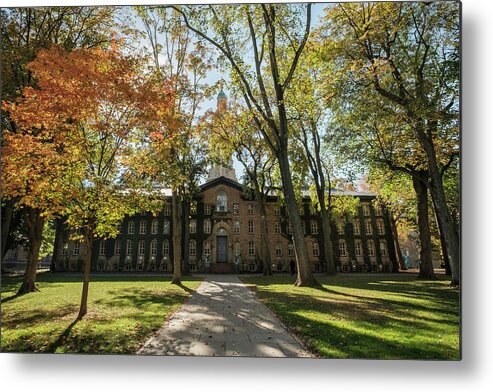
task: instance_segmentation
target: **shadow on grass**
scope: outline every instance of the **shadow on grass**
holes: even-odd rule
[[[30,324],[40,324],[52,321],[56,318],[62,318],[74,312],[78,307],[74,305],[65,305],[67,306],[57,308],[52,310],[45,309],[33,312],[31,310],[30,312],[14,313],[17,316],[9,318],[4,315],[2,320],[5,327],[10,328],[14,328],[17,326],[24,326]]]
[[[69,336],[73,328],[79,321],[80,320],[75,319],[58,337],[54,342],[53,342],[46,348],[45,352],[52,353],[56,351],[56,349],[64,344],[66,340]]]

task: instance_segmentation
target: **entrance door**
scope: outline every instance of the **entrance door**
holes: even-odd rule
[[[217,253],[216,262],[221,263],[226,263],[227,261],[227,236],[217,236]]]

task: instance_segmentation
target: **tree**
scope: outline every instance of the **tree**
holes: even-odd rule
[[[443,180],[444,173],[459,155],[458,135],[459,107],[458,99],[459,85],[459,17],[460,3],[381,3],[347,4],[335,6],[327,14],[327,45],[337,53],[339,60],[347,65],[346,70],[356,80],[365,86],[372,99],[382,100],[405,120],[410,131],[407,137],[413,139],[415,149],[423,158],[429,178],[421,183],[431,191],[450,262],[453,285],[458,285],[460,278],[460,258],[458,233],[454,226],[445,194]],[[418,181],[420,176],[414,176]]]
[[[313,183],[316,205],[321,217],[323,234],[325,261],[328,275],[336,275],[336,270],[331,237],[330,213],[331,207],[331,186],[330,169],[332,165],[327,144],[331,142],[331,121],[332,113],[329,102],[335,94],[328,83],[323,84],[319,83],[329,72],[330,63],[323,61],[317,49],[321,46],[315,44],[313,37],[307,44],[307,54],[300,59],[299,71],[295,74],[288,98],[288,110],[292,119],[292,130],[294,138],[301,146],[299,150],[304,165],[303,172],[308,171]]]
[[[31,149],[24,154],[18,148],[15,154],[10,154],[13,160],[39,158],[31,164],[37,167],[43,164],[46,170],[40,173],[29,171],[20,179],[24,181],[37,180],[36,193],[30,193],[24,196],[26,203],[34,197],[39,196],[33,203],[39,209],[39,202],[45,200],[44,210],[66,216],[66,223],[74,233],[74,237],[84,241],[86,253],[84,263],[83,288],[78,320],[86,314],[91,265],[92,245],[95,238],[105,238],[116,236],[118,224],[126,214],[131,214],[146,208],[153,210],[160,205],[159,200],[153,200],[149,190],[151,184],[139,175],[139,168],[135,165],[134,152],[142,138],[142,134],[150,129],[159,130],[167,113],[172,97],[168,85],[159,82],[143,72],[142,65],[138,59],[124,54],[115,46],[109,49],[80,49],[68,53],[58,47],[40,51],[29,67],[38,81],[38,89],[24,88],[22,100],[6,106],[24,134],[13,133],[9,136],[7,148],[30,136],[41,140],[38,146],[41,150]],[[20,176],[14,169],[6,172],[15,179]],[[15,180],[6,183],[15,189]],[[47,178],[46,173],[53,174],[53,178]],[[59,154],[53,157],[55,150]]]
[[[209,85],[202,83],[210,68],[208,49],[194,38],[188,29],[181,23],[179,15],[176,11],[167,8],[151,6],[152,7],[137,7],[137,12],[144,25],[146,38],[150,45],[155,72],[162,78],[169,79],[176,94],[170,111],[174,121],[174,131],[178,136],[174,138],[169,150],[160,144],[160,138],[151,138],[151,144],[153,160],[150,164],[156,180],[170,186],[172,190],[173,252],[173,284],[181,284],[182,262],[184,258],[183,272],[189,275],[189,210],[192,200],[198,189],[198,179],[206,172],[208,163],[206,139],[199,133],[196,122],[199,106],[210,93]],[[182,256],[182,243],[184,247]]]
[[[295,285],[300,286],[318,286],[317,282],[313,275],[296,200],[291,170],[288,146],[291,133],[286,104],[286,95],[288,91],[309,35],[311,23],[311,4],[302,5],[270,4],[254,4],[256,5],[186,6],[169,6],[180,13],[185,24],[189,29],[217,50],[224,64],[228,66],[231,80],[240,91],[245,102],[253,117],[254,123],[277,160],[282,182],[286,206],[292,224],[298,274]]]
[[[0,18],[2,26],[1,42],[2,60],[1,69],[3,78],[2,89],[3,100],[12,101],[21,95],[24,87],[36,85],[36,81],[29,69],[26,65],[33,60],[40,49],[49,47],[53,44],[57,44],[69,51],[78,47],[91,47],[109,44],[115,24],[113,18],[115,11],[114,7],[41,7],[39,8],[13,8],[0,10]],[[31,206],[23,206],[17,198],[9,197],[8,193],[3,193],[2,202],[2,259],[7,249],[6,245],[11,232],[16,227],[11,227],[11,222],[24,222],[28,227],[29,260],[24,278],[24,282],[20,289],[19,294],[36,290],[35,281],[37,259],[44,223],[43,211]],[[2,108],[2,128],[16,133],[17,127],[15,123]],[[21,220],[17,217],[13,219],[13,214],[21,213],[26,216]]]

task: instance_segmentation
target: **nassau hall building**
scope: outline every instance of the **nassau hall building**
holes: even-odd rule
[[[231,161],[229,166],[214,166],[190,206],[188,255],[190,272],[213,273],[227,273],[260,272],[264,269],[260,249],[260,209],[258,203],[238,180]],[[173,252],[172,235],[173,231],[171,193],[167,192],[163,211],[156,216],[146,213],[126,217],[120,225],[119,235],[113,239],[95,241],[93,246],[92,271],[134,271],[171,273],[173,266]],[[374,203],[375,195],[369,193],[333,190],[333,196],[348,195],[359,199],[358,213],[350,218],[331,222],[331,236],[337,269],[341,272],[384,272],[397,271],[397,266],[394,242],[388,211]],[[276,196],[272,194],[267,200],[268,241],[273,272],[289,272],[290,261],[296,259],[290,223],[285,210]],[[306,191],[299,208],[313,272],[323,272],[325,268],[325,251],[323,244],[321,220]],[[82,271],[85,252],[83,243],[69,240],[69,232],[61,230],[59,237],[55,242],[56,271]],[[221,90],[218,100],[218,108],[225,108],[227,98]],[[182,240],[182,256],[186,244]]]

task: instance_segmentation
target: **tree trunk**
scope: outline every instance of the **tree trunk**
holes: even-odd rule
[[[442,176],[438,167],[436,159],[435,149],[433,144],[428,138],[424,131],[421,127],[416,127],[416,133],[423,149],[426,153],[430,179],[430,191],[435,205],[437,217],[440,222],[441,231],[442,230],[451,270],[451,285],[460,285],[460,258],[459,237],[454,225],[453,220],[449,211],[444,192]],[[434,121],[430,126],[432,129],[437,126]]]
[[[181,285],[181,245],[182,240],[181,229],[181,224],[180,207],[179,196],[177,190],[172,190],[172,211],[173,231],[172,235],[173,249],[173,273],[172,284]]]
[[[404,262],[402,252],[399,241],[398,233],[397,228],[397,224],[395,219],[391,217],[391,226],[394,239],[395,249],[396,254],[399,265],[400,270],[407,270],[407,268]]]
[[[322,205],[319,197],[319,204],[321,209],[322,227],[323,233],[324,249],[326,261],[327,275],[336,275],[336,269],[333,251],[331,236],[331,229],[330,222],[329,213],[325,205],[325,200]]]
[[[420,243],[420,270],[418,278],[423,279],[435,279],[435,276],[432,262],[431,241],[431,236],[429,227],[428,206],[428,193],[426,184],[414,176],[413,177],[413,185],[417,198],[417,219]]]
[[[320,286],[313,274],[310,262],[307,248],[302,227],[300,214],[297,206],[287,154],[280,153],[278,158],[286,206],[293,231],[293,241],[295,249],[295,256],[297,267],[297,278],[295,282],[296,286],[316,287]]]
[[[270,252],[269,246],[267,218],[267,213],[265,199],[256,185],[256,197],[259,202],[260,209],[261,229],[261,254],[263,265],[263,276],[272,276],[272,270]]]
[[[51,261],[51,266],[52,264],[53,268],[52,272],[55,272],[57,270],[58,266],[57,267],[58,261],[58,255],[59,251],[58,250],[60,242],[60,240],[63,234],[62,229],[63,231],[63,225],[62,221],[58,218],[54,220],[55,228],[55,236],[53,248],[53,253]]]
[[[36,279],[37,267],[40,249],[42,241],[43,231],[45,220],[45,218],[41,216],[41,211],[37,209],[26,207],[25,218],[26,216],[26,223],[28,227],[29,239],[29,247],[27,264],[23,279],[23,282],[16,295],[22,295],[31,292],[39,291],[37,288],[35,283]]]
[[[184,223],[183,227],[184,231],[183,240],[184,244],[183,249],[184,254],[183,261],[183,272],[182,270],[183,275],[190,275],[190,270],[189,266],[190,260],[189,248],[190,240],[190,227],[189,229],[190,221],[190,215],[189,217],[190,210],[189,205],[190,205],[188,201],[184,200],[183,203],[183,219]]]
[[[88,295],[89,283],[91,267],[92,253],[92,249],[94,237],[94,231],[93,227],[89,227],[85,235],[86,255],[85,253],[83,276],[83,287],[80,307],[78,316],[77,316],[76,320],[81,320],[87,313],[87,307]]]
[[[451,275],[451,271],[448,253],[446,245],[445,238],[442,226],[441,227],[441,222],[438,218],[436,211],[436,206],[434,198],[432,197],[433,204],[433,209],[438,228],[439,232],[440,240],[441,247],[443,260],[444,262],[446,275]]]
[[[4,202],[4,206],[2,206],[1,229],[1,255],[2,261],[5,254],[8,249],[6,245],[10,230],[10,224],[12,217],[14,206],[14,200],[7,200]]]

